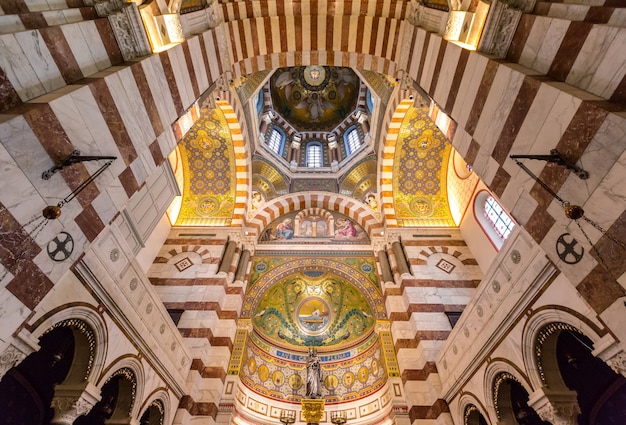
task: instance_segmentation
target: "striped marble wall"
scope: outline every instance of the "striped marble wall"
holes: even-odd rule
[[[390,124],[387,127],[386,135],[379,161],[379,183],[380,197],[384,214],[384,219],[387,226],[393,227],[397,227],[397,220],[395,214],[393,191],[393,166],[395,155],[395,150],[400,130],[401,125],[407,112],[413,104],[412,100],[406,99],[401,101],[399,105],[394,109]]]
[[[0,261],[6,271],[0,281],[7,290],[0,301],[33,309],[71,264],[52,264],[40,247],[64,228],[77,237],[76,256],[81,254],[177,144],[170,125],[226,71],[232,57],[232,74],[239,76],[263,69],[314,63],[357,67],[395,76],[404,69],[457,123],[453,145],[571,281],[598,314],[625,293],[617,280],[623,281],[626,270],[624,251],[614,240],[626,240],[626,214],[623,206],[626,118],[623,104],[624,68],[623,29],[584,22],[582,26],[557,16],[524,15],[507,60],[495,60],[459,47],[404,21],[407,2],[373,1],[312,2],[313,10],[298,2],[227,2],[222,5],[227,22],[164,52],[125,65],[113,60],[103,34],[99,59],[107,58],[112,66],[102,70],[92,62],[82,60],[85,50],[67,39],[75,28],[98,30],[97,19],[49,29],[60,42],[48,43],[43,28],[36,33],[50,53],[45,62],[59,69],[43,76],[36,73],[38,58],[29,58],[18,42],[24,30],[1,37],[3,48],[0,81],[0,97],[4,110],[17,106],[0,116],[1,178],[17,190],[0,192],[0,222],[14,237],[0,250]],[[421,302],[412,287],[439,288],[441,284],[406,278],[386,296],[389,312],[394,318],[394,336],[411,394],[412,418],[435,419],[446,407],[424,392],[437,382],[427,351],[437,349],[445,332],[440,310],[464,305],[473,281],[452,285],[460,298]],[[592,172],[584,184],[568,171],[552,165],[531,162],[527,165],[566,200],[583,205],[588,216],[608,230],[606,236],[586,226],[597,253],[572,266],[561,262],[554,249],[555,241],[561,233],[570,232],[582,243],[585,239],[576,225],[565,219],[561,207],[507,158],[510,153],[545,153],[555,147]],[[110,170],[77,200],[65,207],[61,219],[51,224],[34,240],[21,228],[47,204],[57,202],[94,170],[90,165],[77,165],[44,183],[39,174],[75,148],[89,154],[114,154],[119,157]],[[248,224],[254,234],[285,212],[312,206],[333,209],[350,216],[368,230],[382,227],[366,207],[337,195],[297,196],[277,199]],[[446,240],[407,247],[413,268],[440,273],[430,261],[445,254],[457,268],[475,268],[462,246]],[[225,304],[229,289],[205,292],[211,301],[206,306],[183,305],[183,309],[217,317],[220,325],[236,317],[237,308]],[[218,365],[196,362],[197,376],[218,380],[226,366],[234,331],[224,340],[214,332],[198,336],[225,350],[215,358]],[[216,405],[192,393],[181,405],[194,414],[212,414]],[[166,244],[177,255],[199,245],[200,257],[216,248],[198,241]],[[393,115],[404,96],[399,89],[388,106],[386,119],[392,128],[398,119]],[[70,53],[77,65],[61,68],[53,58]],[[192,340],[202,325],[190,322],[186,331]],[[558,43],[549,43],[533,57],[539,39]],[[163,296],[178,285],[158,285]],[[417,313],[438,313],[436,321]],[[381,180],[381,192],[388,191],[387,180]],[[242,117],[237,105],[231,103],[238,118]],[[173,295],[169,303],[185,302]],[[20,73],[10,67],[20,63]],[[421,363],[410,363],[415,354]],[[389,204],[388,192],[381,201]],[[601,55],[590,61],[593,51]],[[383,151],[383,168],[388,154]],[[389,226],[394,217],[386,217]]]
[[[281,216],[290,212],[310,208],[323,208],[330,211],[336,211],[347,216],[363,227],[366,232],[371,235],[378,229],[382,229],[382,225],[372,214],[372,210],[368,207],[352,198],[340,194],[322,193],[312,193],[306,192],[287,195],[272,200],[267,203],[262,210],[257,210],[254,216],[247,223],[247,229],[251,235],[259,235],[264,228],[274,220]]]
[[[233,60],[233,71],[236,77],[262,70],[290,66],[318,64],[363,68],[390,75],[395,74],[396,70],[392,60],[398,53],[398,43],[405,24],[403,20],[408,6],[406,2],[391,0],[379,1],[369,0],[365,2],[349,1],[316,1],[303,3],[280,0],[228,3],[223,6],[227,34],[226,41]]]
[[[250,184],[251,172],[248,166],[251,162],[249,146],[246,142],[245,131],[245,126],[239,125],[243,122],[243,114],[240,107],[235,110],[227,100],[220,100],[215,103],[221,108],[227,121],[233,144],[235,158],[236,178],[235,204],[231,224],[234,226],[241,226],[244,222],[247,205],[248,192]],[[234,99],[229,100],[238,106],[240,104]],[[240,111],[238,115],[237,111]]]
[[[72,260],[76,260],[105,227],[109,225],[125,207],[129,199],[174,149],[178,141],[171,126],[222,73],[221,60],[216,48],[218,37],[214,31],[209,31],[159,54],[146,57],[138,61],[108,68],[31,100],[0,115],[0,157],[3,164],[2,181],[12,183],[15,191],[4,190],[0,194],[2,223],[15,237],[5,245],[0,260],[2,264],[2,287],[8,290],[4,295],[33,309],[52,287],[54,282],[71,266],[71,260],[55,264],[41,248],[62,230],[72,234],[76,244]],[[100,166],[97,162],[74,165],[56,174],[49,181],[41,180],[41,173],[77,149],[84,155],[113,155],[119,157],[104,174],[64,208],[61,217],[44,228],[34,240],[28,232],[33,233],[34,224],[23,226],[40,216],[44,206],[57,204]],[[245,167],[238,171],[238,198],[237,213],[243,217],[248,173]],[[244,134],[239,130],[237,154],[240,161],[245,162]],[[20,57],[14,59],[3,50],[2,60],[19,63]],[[7,79],[2,89],[13,88],[13,80]],[[1,67],[6,73],[7,61]],[[32,70],[35,65],[25,61]]]
[[[419,28],[412,28],[407,34],[411,50],[399,67],[407,68],[409,73],[458,124],[453,144],[475,171],[561,269],[593,308],[600,313],[626,292],[617,282],[626,271],[626,264],[622,261],[624,248],[615,241],[626,240],[626,213],[620,200],[626,195],[624,186],[617,183],[623,173],[626,121],[624,104],[609,102],[581,89],[506,60],[494,60],[475,52],[469,52]],[[547,153],[555,147],[573,162],[578,162],[591,172],[591,177],[582,184],[581,180],[565,168],[541,162],[529,162],[527,166],[565,200],[583,206],[587,216],[607,230],[605,236],[586,223],[580,224],[593,241],[596,255],[586,255],[579,264],[569,265],[560,260],[555,250],[555,243],[560,234],[571,233],[581,243],[587,240],[577,224],[566,218],[559,203],[508,158],[508,154]],[[619,54],[615,52],[606,67],[599,66],[591,75],[597,75],[624,61],[624,49]],[[617,90],[606,97],[613,97]]]
[[[223,232],[192,228],[179,228],[172,230],[147,274],[168,311],[179,318],[177,325],[192,355],[191,369],[188,379],[202,383],[195,386],[195,390],[186,395],[181,401],[180,406],[187,415],[198,416],[215,416],[217,411],[236,332],[236,320],[239,316],[243,302],[244,288],[233,283],[225,273],[217,273],[229,235]],[[212,388],[212,391],[203,391],[202,388]]]
[[[401,235],[411,273],[400,276],[395,285],[386,287],[384,293],[385,304],[388,316],[392,323],[391,327],[399,365],[409,408],[409,414],[412,424],[415,420],[434,419],[449,411],[446,404],[433,389],[439,386],[439,378],[435,362],[436,357],[451,331],[452,325],[447,315],[462,312],[472,296],[482,277],[481,271],[458,230],[450,229],[436,231],[404,231]]]
[[[600,20],[601,16],[594,16],[594,11],[598,8],[592,8],[586,13],[592,17],[581,21],[571,17],[549,16],[523,15],[507,56],[507,60],[518,63],[532,70],[558,81],[563,81],[571,85],[603,98],[622,103],[626,101],[626,61],[623,52],[626,41],[626,9],[615,9],[602,7],[598,9],[611,13]],[[611,20],[615,10],[622,13],[617,13],[613,23],[599,22]]]

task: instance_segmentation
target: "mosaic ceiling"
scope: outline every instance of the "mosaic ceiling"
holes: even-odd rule
[[[455,226],[448,202],[447,185],[447,166],[451,149],[444,136],[430,118],[427,109],[410,108],[405,117],[399,135],[395,153],[393,172],[393,188],[396,218],[400,226]]]
[[[371,156],[356,164],[340,181],[340,193],[347,196],[351,196],[357,199],[365,201],[366,195],[376,192],[377,184],[377,162],[375,157]]]
[[[184,181],[183,196],[181,210],[176,222],[177,226],[230,225],[234,211],[235,181],[234,151],[229,129],[225,118],[220,108],[215,108],[211,110],[203,110],[199,119],[187,133],[179,145],[183,169]]]
[[[339,67],[317,66],[313,65],[305,67],[279,68],[270,79],[270,87],[274,109],[298,131],[329,131],[336,127],[344,118],[356,109],[360,86],[360,80],[350,68]]]
[[[258,332],[267,339],[280,345],[293,346],[314,346],[328,349],[338,345],[350,345],[370,334],[375,321],[372,311],[367,301],[357,288],[330,273],[324,273],[318,277],[316,273],[291,275],[275,285],[261,298],[254,311],[252,322]]]
[[[258,252],[254,259],[241,318],[251,320],[254,331],[250,334],[239,373],[244,384],[257,393],[277,400],[298,401],[305,395],[306,364],[308,347],[317,347],[323,372],[326,403],[331,403],[355,400],[377,391],[384,386],[387,376],[381,356],[381,342],[374,328],[378,320],[386,318],[372,252],[314,253]]]
[[[279,196],[281,196],[289,193],[289,184],[288,180],[275,166],[265,159],[256,157],[252,162],[252,184],[253,190],[256,190],[262,193],[264,200],[267,201]]]

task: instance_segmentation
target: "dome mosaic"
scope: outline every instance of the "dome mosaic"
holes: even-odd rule
[[[313,65],[305,67],[279,68],[270,79],[270,88],[273,106],[274,110],[298,131],[331,131],[356,109],[358,100],[361,81],[351,68]]]
[[[255,329],[264,339],[278,345],[294,348],[312,346],[328,349],[354,344],[361,341],[371,333],[375,322],[375,318],[367,300],[358,288],[332,273],[305,273],[292,274],[271,287],[257,303],[252,320]]]

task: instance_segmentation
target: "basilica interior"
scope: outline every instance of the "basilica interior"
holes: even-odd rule
[[[208,424],[463,425],[626,424],[626,2],[622,0],[96,0],[0,0],[0,425],[163,425]]]

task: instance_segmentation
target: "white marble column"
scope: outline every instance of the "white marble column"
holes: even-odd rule
[[[550,422],[553,425],[578,425],[578,417],[580,410],[577,399],[577,392],[568,390],[556,391],[542,388],[530,395],[528,405],[535,410],[542,420]]]
[[[54,410],[54,416],[51,422],[54,425],[71,425],[80,416],[88,414],[94,406],[101,398],[100,389],[87,381],[80,384],[57,385],[51,405]]]
[[[243,284],[243,280],[244,280],[247,272],[250,258],[250,250],[244,249],[240,257],[235,275],[235,282],[238,283]]]

